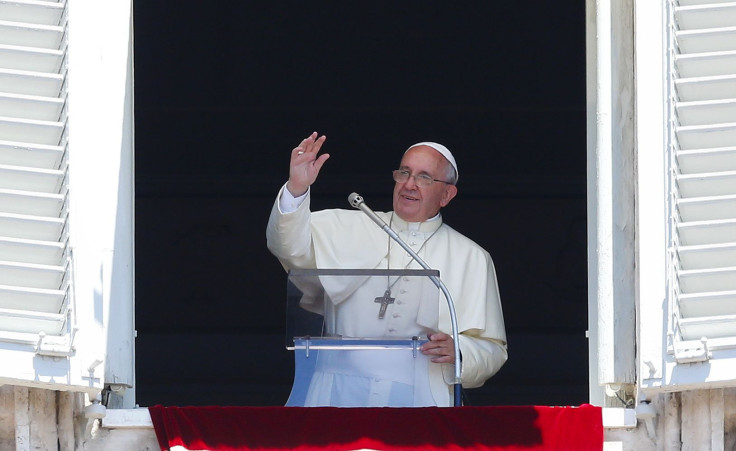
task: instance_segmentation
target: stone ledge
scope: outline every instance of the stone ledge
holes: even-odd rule
[[[107,409],[105,417],[101,421],[103,428],[110,429],[154,429],[148,408],[137,408],[135,409]]]

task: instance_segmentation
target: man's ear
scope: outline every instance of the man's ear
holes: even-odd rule
[[[452,199],[457,195],[457,187],[454,185],[446,185],[446,188],[441,199],[440,203],[441,207],[444,207],[449,204]]]

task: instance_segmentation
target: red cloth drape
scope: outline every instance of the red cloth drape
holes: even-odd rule
[[[163,451],[175,446],[199,450],[347,450],[362,449],[395,450],[603,450],[603,429],[600,407],[585,405],[577,407],[555,407],[527,406],[427,408],[241,407],[165,407],[158,405],[149,409],[160,447]]]

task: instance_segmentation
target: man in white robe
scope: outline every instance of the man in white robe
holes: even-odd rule
[[[419,143],[409,148],[404,154],[398,170],[394,172],[393,212],[377,213],[431,268],[438,270],[454,301],[459,331],[459,345],[462,362],[462,386],[468,388],[478,387],[499,370],[507,358],[506,337],[494,266],[490,256],[484,249],[443,222],[439,211],[455,197],[458,172],[455,159],[446,147],[436,143]],[[267,229],[268,248],[287,270],[296,268],[415,269],[421,268],[397,243],[391,243],[389,236],[361,211],[339,209],[311,212],[309,188],[315,181],[329,154],[318,154],[326,138],[315,132],[300,143],[291,153],[289,180],[280,191],[271,213]],[[432,405],[452,406],[452,365],[455,361],[450,314],[446,303],[440,301],[438,329],[421,348],[421,352],[430,358],[429,375]],[[309,405],[336,405],[324,401],[328,396]],[[394,405],[384,397],[375,405]],[[397,390],[389,388],[366,387],[367,390]],[[388,305],[388,311],[400,305]]]

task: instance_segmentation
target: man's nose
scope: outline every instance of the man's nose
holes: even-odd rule
[[[410,189],[416,189],[417,187],[416,183],[416,179],[414,175],[410,175],[405,183],[405,187],[407,187]]]

